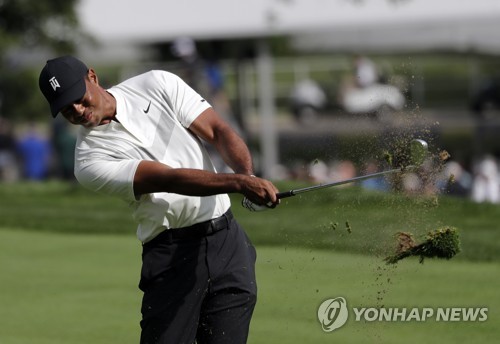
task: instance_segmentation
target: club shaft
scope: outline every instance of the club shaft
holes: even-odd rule
[[[396,168],[398,169],[393,169],[375,173],[359,176],[352,178],[335,182],[327,183],[296,189],[278,193],[277,196],[278,199],[281,199],[297,195],[303,193],[336,186],[347,184],[368,179],[374,178],[385,175],[389,174],[402,172],[404,170],[401,168]],[[404,169],[405,170],[412,168],[414,166],[409,166]]]

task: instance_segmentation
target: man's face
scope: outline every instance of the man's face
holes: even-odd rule
[[[97,81],[97,78],[93,72],[89,72],[88,78],[85,79],[86,87],[86,91],[83,97],[73,103],[66,106],[61,110],[61,114],[71,123],[77,125],[81,125],[87,128],[92,128],[101,124],[101,123],[105,117],[103,101],[102,91]]]

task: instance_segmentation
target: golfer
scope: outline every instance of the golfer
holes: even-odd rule
[[[251,318],[256,301],[256,285],[254,267],[256,256],[254,247],[231,213],[228,193],[241,193],[253,210],[272,208],[278,204],[277,189],[271,182],[253,176],[252,159],[246,144],[218,115],[209,104],[180,78],[166,71],[152,71],[136,76],[106,90],[100,86],[97,73],[75,57],[63,56],[48,61],[40,73],[39,85],[50,106],[52,116],[56,117],[60,112],[69,122],[80,126],[75,152],[75,175],[80,183],[91,190],[117,196],[128,202],[134,219],[138,222],[137,236],[143,245],[141,277],[139,287],[144,293],[142,302],[141,343],[230,343],[246,343]],[[217,174],[204,147],[203,141],[214,146],[227,164],[236,173]]]

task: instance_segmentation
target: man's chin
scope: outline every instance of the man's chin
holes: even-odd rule
[[[97,124],[93,122],[88,122],[80,124],[87,129],[91,129],[97,126],[99,124]]]

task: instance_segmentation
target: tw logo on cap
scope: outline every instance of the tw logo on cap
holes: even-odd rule
[[[49,80],[50,85],[51,85],[53,90],[56,91],[56,89],[61,87],[58,81],[55,76],[50,79]]]

